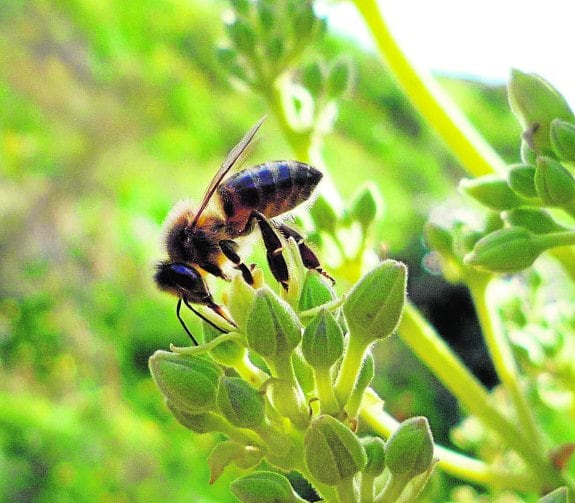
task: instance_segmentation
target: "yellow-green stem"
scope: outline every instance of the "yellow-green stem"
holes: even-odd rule
[[[498,315],[487,298],[488,287],[490,282],[490,276],[482,275],[471,279],[467,283],[471,294],[482,331],[483,336],[497,374],[503,385],[514,407],[516,422],[526,442],[537,447],[537,450],[545,451],[545,447],[541,433],[537,427],[534,416],[519,382],[519,375],[515,360]]]
[[[399,334],[402,339],[426,366],[430,368],[434,374],[454,395],[465,408],[485,425],[499,434],[502,441],[521,456],[529,467],[533,477],[542,486],[558,481],[558,475],[551,467],[545,458],[538,444],[528,441],[516,425],[503,416],[497,407],[493,405],[488,393],[451,350],[414,306],[407,302],[399,328]]]
[[[406,484],[408,483],[411,478],[409,475],[404,474],[398,475],[392,473],[388,480],[386,485],[381,493],[375,498],[374,503],[394,503],[399,497],[405,488]]]
[[[360,372],[365,354],[369,346],[363,338],[350,333],[340,369],[334,386],[337,399],[341,407],[345,406],[350,397]]]
[[[353,0],[356,6],[370,30],[379,50],[387,65],[398,81],[403,90],[423,117],[428,121],[463,166],[470,174],[477,176],[497,172],[502,173],[505,165],[500,158],[478,133],[458,109],[431,78],[417,71],[400,48],[390,31],[378,7],[376,0]]]
[[[320,403],[320,409],[322,414],[327,414],[335,416],[340,410],[334,391],[333,384],[331,378],[330,369],[322,369],[318,368],[314,370],[316,386],[316,389]]]
[[[340,503],[354,503],[358,501],[354,490],[353,478],[348,478],[339,483],[336,487],[337,492]]]
[[[360,495],[360,501],[363,503],[371,503],[374,497],[375,479],[373,475],[363,473],[361,474]]]

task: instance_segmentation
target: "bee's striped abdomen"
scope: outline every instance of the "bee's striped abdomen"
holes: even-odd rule
[[[228,223],[240,230],[245,226],[253,210],[258,211],[270,218],[286,213],[308,199],[320,180],[322,175],[320,171],[306,164],[296,161],[274,161],[258,165],[235,174],[223,182],[218,189],[218,192]]]

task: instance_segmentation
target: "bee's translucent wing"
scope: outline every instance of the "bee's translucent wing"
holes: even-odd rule
[[[264,116],[248,131],[240,141],[230,152],[223,163],[214,176],[205,192],[202,200],[193,222],[191,226],[195,227],[199,218],[208,204],[211,198],[224,178],[245,151],[253,139],[266,117]]]

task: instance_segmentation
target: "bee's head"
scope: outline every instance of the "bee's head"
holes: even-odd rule
[[[159,289],[167,292],[184,299],[192,303],[201,304],[212,304],[213,300],[201,275],[195,268],[183,263],[165,261],[160,263],[156,267],[156,271],[154,279]]]

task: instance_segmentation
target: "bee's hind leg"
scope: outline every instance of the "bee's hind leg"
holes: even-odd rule
[[[223,254],[234,264],[236,268],[240,270],[245,281],[250,285],[254,285],[254,280],[250,270],[242,261],[240,256],[237,253],[237,248],[238,246],[236,242],[232,240],[220,240],[219,245]]]
[[[292,237],[298,246],[303,265],[308,269],[314,270],[331,281],[333,286],[335,283],[335,279],[328,274],[321,266],[319,260],[315,254],[306,244],[302,235],[297,231],[291,227],[285,224],[279,224],[278,228],[282,235],[288,239]]]
[[[267,252],[267,258],[270,269],[274,277],[287,292],[289,284],[289,274],[287,264],[282,253],[283,245],[276,231],[273,226],[265,216],[259,212],[255,211],[251,213],[249,225],[255,220],[259,226],[264,244]]]

